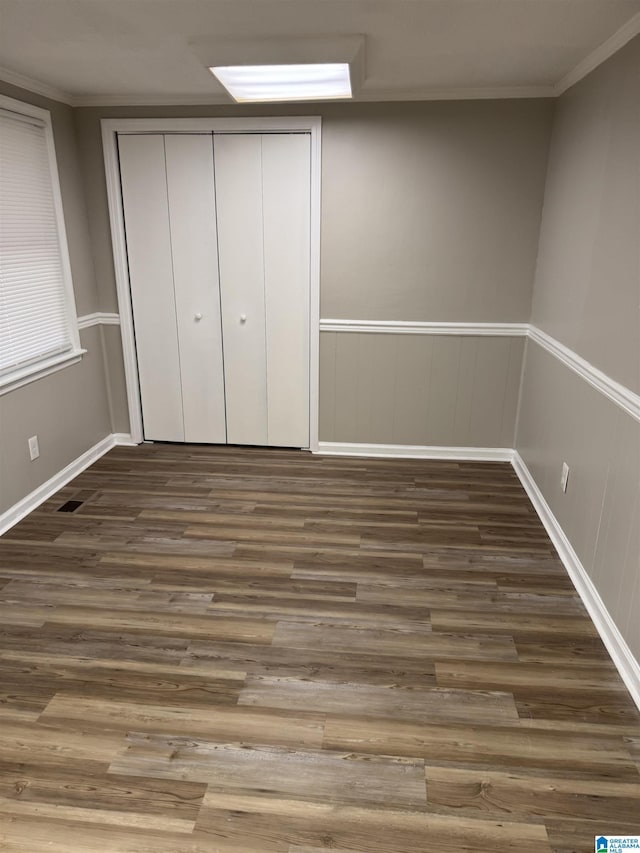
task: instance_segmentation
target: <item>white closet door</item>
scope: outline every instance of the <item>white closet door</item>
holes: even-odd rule
[[[224,360],[228,441],[232,443],[307,447],[309,443],[309,365],[310,137],[306,134],[229,134],[214,137],[224,348]]]
[[[310,269],[310,134],[264,134],[262,140],[264,246],[266,329],[268,444],[274,446],[308,447],[309,443],[309,303]]]
[[[308,447],[309,435],[310,136],[306,134],[222,134],[152,135],[124,135],[119,138],[123,195],[145,438],[157,440]]]
[[[266,357],[262,191],[261,135],[244,134],[240,135],[216,135],[214,140],[220,279],[224,344],[224,360],[227,430],[227,441],[232,444],[268,445],[267,417]]]
[[[166,168],[174,286],[178,336],[184,424],[184,440],[188,442],[226,443],[225,402],[216,227],[212,134],[194,135],[165,135]]]
[[[163,135],[120,135],[118,141],[129,268],[145,439],[184,442],[184,431],[180,365],[173,282],[164,143]]]

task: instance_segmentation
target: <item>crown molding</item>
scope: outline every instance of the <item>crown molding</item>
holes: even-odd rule
[[[541,87],[505,87],[434,89],[402,89],[370,91],[363,89],[353,99],[333,99],[317,103],[353,103],[470,100],[523,99],[528,98],[549,98],[554,96],[554,87],[549,86]],[[117,95],[81,95],[72,97],[71,105],[75,107],[142,106],[237,105],[229,98],[213,92],[209,95],[178,95],[170,96],[137,94]]]
[[[364,87],[352,101],[356,102],[420,101],[467,100],[490,100],[513,99],[549,98],[555,96],[555,88],[551,86],[491,86],[485,87],[420,88],[410,89],[392,89],[368,91]]]
[[[73,107],[73,96],[69,93],[63,90],[33,78],[18,73],[4,67],[0,66],[0,81],[7,83],[26,90],[30,92],[68,105]]]
[[[73,96],[70,103],[74,107],[109,107],[132,106],[201,106],[205,105],[226,106],[234,106],[235,102],[228,96],[221,96],[213,92],[208,95],[175,95],[171,96],[135,94],[120,95],[114,94],[97,95],[85,94]]]
[[[621,27],[609,38],[592,51],[561,79],[553,88],[553,96],[558,97],[594,70],[628,43],[631,39],[640,34],[640,12],[635,15]]]

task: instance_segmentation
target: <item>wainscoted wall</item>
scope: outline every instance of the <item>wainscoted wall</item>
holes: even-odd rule
[[[524,341],[522,337],[322,331],[320,349],[320,440],[333,442],[490,447],[513,447]]]
[[[640,656],[640,423],[534,342],[527,340],[517,443],[517,448],[598,591],[606,607],[636,658]],[[560,486],[561,465],[564,460],[571,467],[567,492],[563,493]]]
[[[88,351],[79,362],[14,390],[0,397],[0,515],[48,480],[112,432],[110,421],[102,351],[100,326],[91,326],[80,331],[81,346]],[[39,435],[40,457],[32,462],[29,457],[27,441],[31,435]]]
[[[558,100],[555,111],[533,299],[532,322],[626,389],[626,411],[532,341],[527,342],[516,446],[635,657],[640,661],[640,426],[637,393],[640,388],[640,118],[640,36],[636,38]],[[571,466],[567,494],[559,490],[562,461]]]
[[[129,422],[128,405],[125,380],[122,343],[119,314],[110,312],[95,312],[90,314],[78,317],[78,326],[80,330],[95,327],[100,331],[100,343],[105,367],[106,387],[111,428],[111,432],[118,436],[129,435]]]
[[[130,432],[128,406],[120,325],[109,324],[101,326],[102,332],[102,342],[109,393],[109,408],[112,430],[116,434]]]

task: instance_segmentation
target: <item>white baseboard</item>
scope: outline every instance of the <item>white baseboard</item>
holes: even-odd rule
[[[130,445],[135,444],[129,434],[120,433],[108,435],[22,499],[17,503],[0,515],[0,536],[16,524],[27,515],[34,510],[116,445]]]
[[[122,446],[137,446],[139,443],[133,440],[131,434],[127,433],[114,433],[113,436],[115,445]]]
[[[453,447],[443,446],[431,446],[407,445],[327,442],[320,441],[317,449],[312,452],[321,455],[328,455],[393,458],[438,459],[457,461],[463,460],[482,461],[512,461],[514,451],[509,448]]]
[[[601,597],[574,549],[519,453],[515,451],[513,455],[513,467],[554,545],[577,591],[636,705],[640,708],[640,664],[635,658],[607,609]]]
[[[34,490],[0,516],[0,536],[35,509],[112,448],[116,443],[114,436],[110,434],[74,460],[64,468]]]

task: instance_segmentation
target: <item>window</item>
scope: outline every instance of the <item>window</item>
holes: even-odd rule
[[[0,394],[78,359],[82,353],[80,349],[50,116],[47,111],[0,96]]]

